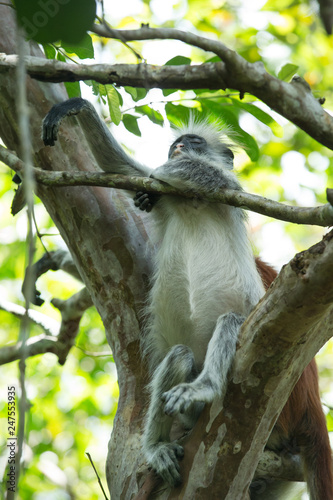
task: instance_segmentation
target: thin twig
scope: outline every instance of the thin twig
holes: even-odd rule
[[[143,57],[134,49],[128,44],[125,38],[124,38],[120,35],[118,39],[123,45],[133,53],[138,60],[139,61],[143,61]],[[102,18],[97,18],[101,24],[99,25],[104,27],[105,32],[113,33],[113,30],[107,22],[104,17]],[[113,36],[109,36],[109,38],[114,38]]]
[[[108,498],[103,487],[101,480],[97,471],[95,467],[92,459],[89,453],[87,451],[86,454],[88,457],[96,475],[97,479],[103,493],[105,499],[108,500]]]

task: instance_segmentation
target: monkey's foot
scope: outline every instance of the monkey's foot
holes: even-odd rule
[[[165,403],[164,411],[167,415],[172,416],[179,413],[186,413],[193,404],[197,402],[209,402],[213,399],[212,388],[210,385],[202,383],[202,382],[198,384],[197,381],[189,383],[182,383],[174,387],[162,395],[162,399]]]
[[[180,469],[178,460],[184,457],[184,452],[183,447],[176,443],[158,443],[153,450],[149,450],[149,463],[156,473],[167,483],[172,486],[175,486],[181,483]]]

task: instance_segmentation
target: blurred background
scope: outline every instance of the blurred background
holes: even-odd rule
[[[49,353],[28,359],[26,379],[27,396],[31,404],[27,425],[27,445],[24,452],[27,467],[22,478],[22,500],[91,500],[103,498],[95,474],[85,453],[89,452],[104,483],[104,469],[108,442],[117,405],[118,388],[116,370],[99,315],[92,307],[84,315],[79,334],[64,366],[59,366],[56,356]],[[140,161],[154,167],[165,161],[172,136],[168,120],[185,115],[190,107],[200,112],[217,114],[217,104],[222,112],[222,119],[229,125],[235,122],[247,147],[236,154],[235,168],[246,191],[297,206],[313,206],[326,202],[325,187],[333,187],[333,153],[248,94],[241,102],[237,92],[167,92],[152,90],[132,99],[130,92],[117,88],[121,113],[131,117],[116,126],[112,124],[112,131],[125,148]],[[113,28],[134,29],[147,22],[152,27],[169,27],[193,32],[222,42],[251,62],[262,61],[271,74],[278,76],[287,64],[309,84],[315,97],[325,97],[324,109],[331,114],[333,107],[332,87],[333,39],[326,34],[318,15],[318,4],[314,1],[286,0],[150,0],[127,0],[116,4],[110,0],[104,0],[104,16]],[[25,209],[14,217],[9,213],[15,188],[10,169],[0,162],[0,301],[24,305],[21,289],[25,268],[27,222]],[[320,240],[326,229],[312,226],[298,226],[250,213],[249,226],[254,252],[278,269],[296,254]],[[197,64],[210,59],[208,54],[177,41],[149,41],[129,43],[149,64],[162,65],[179,55]],[[46,302],[37,311],[60,322],[60,312],[49,303],[53,297],[66,299],[82,287],[81,283],[59,271],[47,273],[38,280],[38,288]],[[3,476],[7,459],[6,443],[7,413],[6,395],[8,386],[15,385],[18,391],[18,362],[13,362],[0,367],[0,475]],[[83,63],[138,63],[135,54],[119,41],[102,39],[92,34],[95,59],[85,59]],[[333,410],[332,341],[317,356],[320,373],[320,387],[329,430],[333,431]],[[47,251],[65,247],[58,232],[40,201],[35,198],[35,215],[37,226],[42,238],[36,240],[36,260]],[[0,309],[0,346],[15,344],[21,322],[12,314]],[[109,107],[96,93],[91,85],[80,83],[81,94],[92,101],[109,124]],[[80,61],[76,53],[55,44],[55,53]],[[157,113],[154,120],[137,107],[146,105]],[[43,333],[39,326],[32,326],[31,335]],[[307,499],[306,493],[300,492],[294,499]],[[98,13],[102,16],[102,5],[98,2]],[[261,115],[253,111],[253,107],[262,111]]]

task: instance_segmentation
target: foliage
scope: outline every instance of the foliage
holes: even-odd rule
[[[28,411],[27,440],[25,455],[27,469],[20,486],[22,499],[66,498],[97,499],[101,497],[96,477],[85,453],[90,453],[99,473],[103,476],[107,444],[117,403],[118,387],[113,359],[106,341],[101,320],[95,309],[90,308],[81,323],[80,333],[64,367],[59,366],[57,358],[54,354],[39,355],[27,361],[27,396],[32,408]],[[12,190],[11,175],[7,167],[1,164],[0,201],[2,213],[0,235],[0,298],[24,305],[23,297],[20,291],[25,270],[25,213],[20,214],[13,219],[10,213]],[[38,285],[46,302],[42,307],[35,309],[60,322],[60,313],[49,304],[52,297],[68,298],[83,286],[60,271],[40,278]],[[1,367],[0,435],[2,475],[6,462],[7,416],[7,386],[19,387],[17,362]],[[39,231],[43,233],[42,241],[49,251],[59,246],[57,231],[41,203],[36,198],[35,213]],[[11,314],[0,310],[1,323],[0,332],[1,346],[16,343],[21,322]],[[38,239],[36,245],[36,260],[44,254],[44,248]],[[32,326],[30,336],[41,335],[42,329],[37,326]]]
[[[130,87],[121,88],[89,82],[82,85],[68,81],[67,90],[70,97],[91,93],[100,101],[102,113],[110,115],[114,126],[123,124],[130,133],[128,142],[130,149],[135,142],[131,135],[144,136],[148,121],[157,128],[168,121],[174,125],[188,118],[190,110],[209,120],[223,119],[224,123],[236,132],[237,141],[244,147],[245,153],[240,152],[236,164],[246,190],[280,201],[301,205],[311,205],[325,202],[325,187],[333,185],[333,154],[250,95],[241,96],[235,92],[212,91],[205,89],[193,91],[170,90],[157,93]],[[63,368],[52,354],[38,356],[27,361],[27,381],[28,397],[32,405],[29,414],[26,457],[27,465],[21,486],[25,499],[68,498],[89,499],[100,498],[100,489],[84,452],[89,451],[102,477],[108,439],[116,406],[117,387],[114,366],[110,355],[101,357],[88,354],[75,346]],[[190,0],[186,2],[144,1],[122,10],[122,17],[114,12],[113,2],[105,1],[106,18],[114,28],[130,29],[138,27],[140,22],[201,32],[205,36],[220,39],[250,62],[263,61],[267,70],[281,79],[289,80],[296,71],[310,84],[315,97],[326,97],[325,108],[333,111],[332,78],[331,68],[333,63],[332,38],[327,36],[311,4],[298,0],[269,0],[265,2],[217,2],[213,0]],[[81,35],[87,30],[94,2],[89,2],[89,11],[78,36],[70,37],[58,32],[50,38],[39,35],[47,58],[62,60],[106,59],[110,62],[137,63],[137,54],[151,64],[196,64],[208,59],[207,54],[179,43],[153,42],[148,43],[134,42],[129,46],[109,39],[100,43],[95,35]],[[0,189],[1,224],[0,229],[0,296],[15,303],[24,304],[20,289],[24,274],[25,260],[25,216],[20,214],[14,220],[10,214],[12,187],[7,167],[1,166]],[[264,258],[278,266],[292,257],[296,251],[306,248],[320,239],[323,230],[264,220],[262,216],[251,216],[253,242]],[[40,279],[39,285],[46,302],[41,309],[43,313],[59,320],[59,314],[48,304],[52,297],[67,298],[82,286],[61,274],[50,274]],[[98,314],[92,309],[87,311],[76,344],[88,352],[109,352]],[[43,233],[42,242],[49,251],[60,245],[56,230],[37,198],[35,209],[39,233]],[[325,401],[333,407],[329,357],[333,354],[331,343],[320,354],[321,380]],[[0,311],[1,324],[0,331],[1,345],[13,344],[18,337],[19,321],[10,314]],[[18,386],[16,362],[1,368],[1,393],[5,395],[8,385]],[[6,429],[6,404],[2,397],[1,407],[1,429]],[[76,21],[86,9],[79,1],[74,10]],[[36,260],[45,252],[40,241],[36,240]],[[333,412],[328,412],[328,427],[333,430]],[[32,336],[41,332],[35,325],[30,332]],[[1,434],[1,444],[5,444],[5,434]],[[25,3],[16,1],[18,9]],[[76,25],[71,17],[70,27]]]
[[[23,0],[15,0],[15,6],[17,10],[17,16],[20,23],[24,28],[29,39],[32,39],[40,43],[51,42],[61,39],[67,43],[74,44],[80,41],[85,34],[86,30],[90,28],[95,18],[96,12],[96,4],[95,0],[74,0],[62,2],[54,2],[46,0],[30,0],[28,3]],[[80,15],[77,14],[80,10]]]

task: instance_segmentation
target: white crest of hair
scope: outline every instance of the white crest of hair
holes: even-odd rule
[[[197,116],[193,113],[190,113],[188,122],[179,126],[175,126],[171,129],[175,140],[182,135],[189,134],[194,134],[204,138],[212,150],[220,153],[220,147],[226,147],[234,150],[237,148],[236,141],[236,134],[228,125],[222,124],[218,121],[212,122]]]

